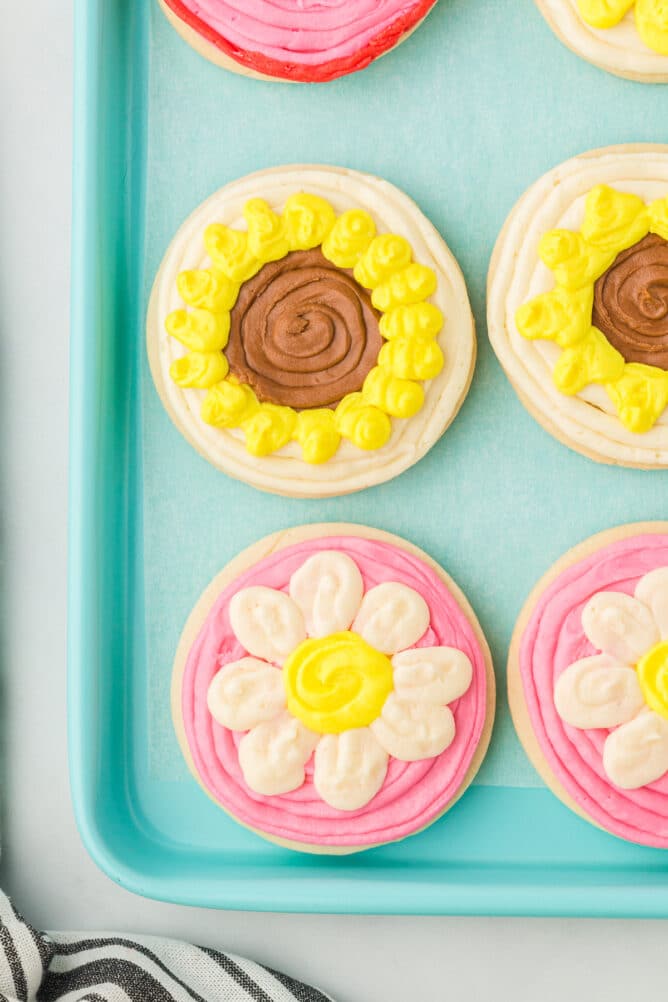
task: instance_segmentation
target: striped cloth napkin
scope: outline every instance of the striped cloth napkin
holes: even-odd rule
[[[170,940],[102,934],[40,934],[18,914],[7,897],[0,890],[0,1002],[332,1002],[329,996],[289,977],[239,957]]]

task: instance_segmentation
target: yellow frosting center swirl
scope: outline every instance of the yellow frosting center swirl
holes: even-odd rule
[[[307,639],[297,646],[285,662],[283,672],[289,712],[314,732],[326,734],[337,734],[349,729],[365,727],[378,717],[387,698],[393,688],[392,666],[389,658],[369,645],[358,635],[348,630],[317,639]]]
[[[646,702],[650,708],[660,715],[668,719],[668,641],[664,640],[660,642],[648,651],[638,663],[637,670],[640,685]]]

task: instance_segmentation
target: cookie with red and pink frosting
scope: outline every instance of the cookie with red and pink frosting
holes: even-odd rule
[[[473,779],[488,746],[494,714],[494,676],[487,642],[468,602],[448,575],[422,552],[400,538],[361,526],[329,524],[299,527],[265,538],[232,561],[202,594],[185,627],[175,659],[172,694],[173,717],[182,750],[195,777],[212,799],[243,825],[270,840],[290,848],[317,853],[349,853],[401,839],[429,826],[452,806]]]
[[[299,82],[324,82],[358,71],[395,47],[417,28],[435,4],[437,0],[281,0],[277,3],[266,0],[160,0],[161,7],[175,29],[201,55],[226,69],[257,78]]]
[[[567,553],[536,586],[519,617],[510,650],[508,676],[510,706],[518,735],[533,763],[555,794],[575,812],[615,836],[644,845],[668,849],[668,522],[627,525],[596,535]]]

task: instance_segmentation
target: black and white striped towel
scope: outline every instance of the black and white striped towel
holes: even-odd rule
[[[238,957],[169,940],[101,934],[41,934],[25,922],[5,895],[0,892],[0,1002],[331,1002],[330,997],[289,977]]]

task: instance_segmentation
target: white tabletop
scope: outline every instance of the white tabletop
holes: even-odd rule
[[[609,1001],[666,997],[665,922],[294,916],[215,912],[167,905],[137,898],[112,883],[88,858],[75,828],[69,796],[66,755],[66,554],[67,384],[71,114],[72,0],[40,0],[36,2],[3,2],[0,37],[0,401],[2,512],[2,685],[0,729],[2,801],[2,884],[29,919],[41,928],[108,929],[163,934],[241,953],[316,983],[341,1002],[403,1002],[407,1000],[560,1000]]]

